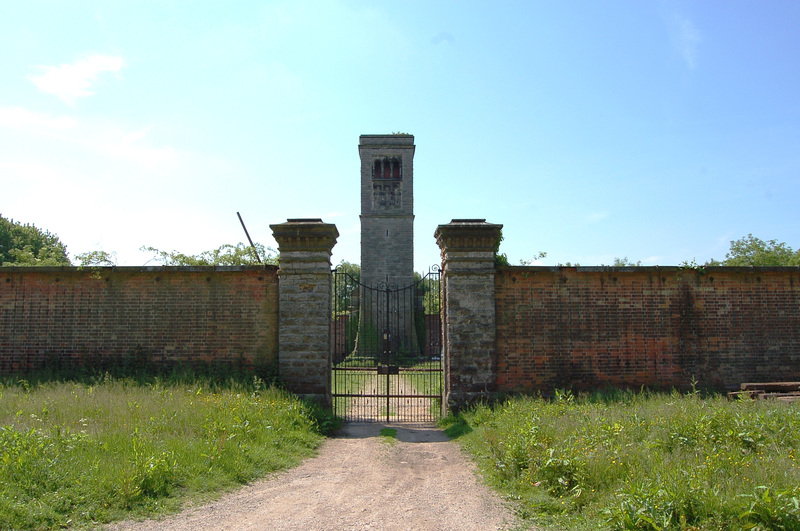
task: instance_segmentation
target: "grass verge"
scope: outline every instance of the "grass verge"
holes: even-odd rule
[[[632,529],[641,530],[692,529],[715,530],[752,529],[800,530],[800,466],[795,462],[800,448],[800,405],[763,401],[730,401],[723,397],[701,397],[695,394],[616,393],[613,397],[599,395],[580,397],[560,392],[555,400],[528,398],[512,399],[494,406],[478,405],[444,421],[444,427],[474,455],[488,481],[518,504],[520,514],[542,529]]]
[[[397,443],[397,430],[393,428],[381,428],[380,433],[381,438],[386,444],[393,445]]]
[[[146,382],[105,377],[81,382],[48,382],[31,385],[25,380],[0,383],[0,529],[38,529],[93,525],[126,518],[144,517],[177,510],[186,499],[205,499],[279,469],[295,465],[304,457],[311,455],[322,439],[324,430],[334,427],[330,414],[285,392],[265,387],[257,377],[248,382],[231,380],[223,384],[203,379],[190,383],[165,383],[156,378]]]

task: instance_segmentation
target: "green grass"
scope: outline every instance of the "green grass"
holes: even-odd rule
[[[543,529],[692,529],[715,530],[753,529],[800,530],[800,467],[796,461],[800,448],[800,405],[766,401],[730,401],[723,397],[701,397],[697,395],[619,393],[612,396],[574,397],[569,393],[560,393],[555,400],[519,397],[493,407],[478,405],[444,421],[450,435],[458,437],[474,455],[489,482],[517,503],[521,515]]]
[[[383,441],[384,442],[390,445],[393,445],[397,443],[397,430],[393,428],[382,428],[380,431],[380,435]]]
[[[282,391],[264,387],[261,381],[214,383],[209,380],[170,385],[153,378],[147,385],[130,380],[107,378],[81,382],[53,382],[30,385],[25,381],[0,383],[0,529],[38,529],[94,525],[124,518],[147,516],[176,510],[188,499],[203,500],[274,471],[298,464],[302,458],[311,455],[322,439],[322,431],[329,426],[330,416]]]

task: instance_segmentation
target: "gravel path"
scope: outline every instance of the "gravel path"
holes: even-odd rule
[[[438,428],[423,425],[391,424],[398,433],[394,441],[378,435],[384,424],[347,424],[336,436],[323,442],[317,457],[309,459],[299,466],[259,481],[206,506],[198,507],[160,521],[124,522],[110,527],[119,530],[262,529],[295,530],[488,530],[513,528],[517,523],[512,512],[493,492],[479,482],[473,464],[465,456],[457,443],[452,441]]]

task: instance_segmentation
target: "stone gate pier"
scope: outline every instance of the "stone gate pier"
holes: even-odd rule
[[[279,352],[279,372],[282,383],[290,391],[324,404],[330,403],[331,308],[332,290],[331,253],[339,234],[334,224],[323,223],[321,219],[289,219],[285,223],[270,225],[279,248],[279,332],[278,336]]]
[[[482,219],[456,219],[445,225],[439,225],[434,235],[441,250],[443,263],[442,287],[443,301],[443,330],[445,403],[452,408],[490,394],[496,391],[495,343],[496,331],[495,304],[495,272],[494,253],[501,236],[502,225],[489,223]]]

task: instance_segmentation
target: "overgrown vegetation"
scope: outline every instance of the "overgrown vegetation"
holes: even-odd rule
[[[8,379],[0,383],[0,529],[30,529],[93,525],[123,518],[138,517],[176,510],[186,498],[206,498],[279,469],[297,464],[301,458],[310,455],[322,439],[322,432],[333,427],[331,414],[275,388],[267,388],[256,376],[247,381],[231,379],[226,382],[199,379],[187,384],[152,378],[144,383],[107,376],[91,380],[39,383]]]
[[[800,406],[772,401],[730,401],[723,397],[702,398],[697,394],[620,393],[579,397],[561,391],[553,401],[539,398],[514,398],[496,406],[478,405],[444,421],[451,436],[457,436],[476,457],[490,483],[518,502],[521,514],[544,529],[617,529],[634,530],[690,529],[717,530],[750,529],[800,530],[800,468],[796,461],[800,448]]]
[[[638,267],[642,265],[640,260],[635,262],[631,260],[629,260],[627,256],[623,257],[624,258],[615,257],[611,267]]]

